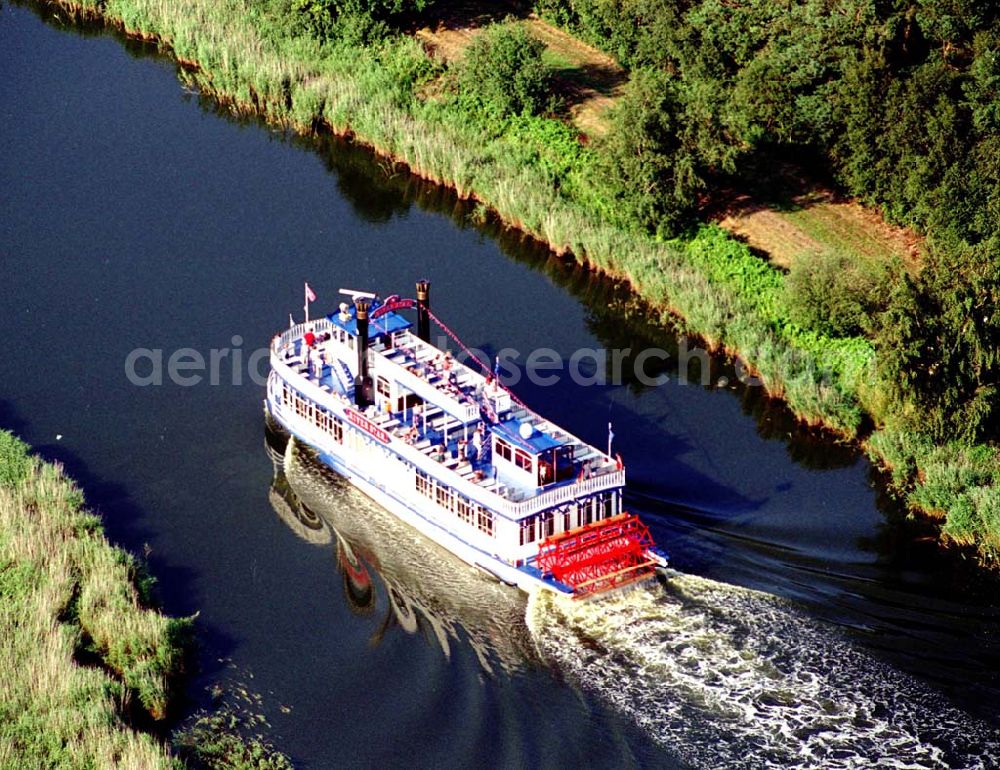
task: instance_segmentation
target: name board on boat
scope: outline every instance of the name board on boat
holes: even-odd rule
[[[387,444],[391,443],[391,436],[373,422],[363,415],[351,409],[346,409],[345,413],[349,422],[368,433],[381,442]]]
[[[399,295],[391,295],[375,310],[371,313],[370,318],[375,319],[392,311],[398,310],[411,309],[416,308],[416,300],[408,298],[400,298]]]

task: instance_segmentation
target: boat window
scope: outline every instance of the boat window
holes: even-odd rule
[[[452,494],[450,489],[444,486],[438,485],[437,490],[436,500],[438,504],[446,509],[450,510],[451,508]]]
[[[377,379],[377,391],[379,394],[388,398],[391,394],[389,381],[385,377],[379,376]]]
[[[429,497],[431,497],[433,484],[428,477],[426,473],[418,469],[416,472],[416,489],[419,493]]]
[[[477,506],[478,510],[478,528],[489,536],[493,537],[494,519],[493,512],[486,509],[481,506]]]
[[[535,541],[535,517],[529,517],[520,522],[520,544],[523,545]]]
[[[553,512],[549,512],[541,518],[541,537],[549,537],[554,534],[555,524],[555,516]]]
[[[516,449],[514,455],[516,465],[520,468],[527,471],[531,471],[532,467],[532,458],[527,453],[520,449]]]
[[[508,461],[512,461],[512,455],[511,446],[505,441],[499,438],[495,438],[495,452],[502,458]]]

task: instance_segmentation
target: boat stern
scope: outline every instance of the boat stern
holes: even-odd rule
[[[656,546],[645,524],[635,514],[623,513],[616,516],[549,537],[540,542],[536,565],[543,578],[569,588],[574,598],[585,598],[644,581],[655,576],[657,570],[665,568],[668,562],[667,555]]]

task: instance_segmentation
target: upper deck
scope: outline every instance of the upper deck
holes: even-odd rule
[[[360,411],[372,427],[382,432],[396,452],[439,480],[461,490],[476,489],[476,496],[509,518],[519,519],[572,500],[624,486],[624,472],[615,460],[519,403],[494,377],[477,372],[449,350],[442,350],[412,333],[410,322],[391,309],[382,311],[375,300],[362,355],[371,379],[372,403],[354,408],[361,364],[357,309],[343,304],[342,311],[306,324],[297,324],[274,338],[271,350],[272,370],[311,400],[334,411]],[[312,334],[312,346],[306,344],[307,334]]]

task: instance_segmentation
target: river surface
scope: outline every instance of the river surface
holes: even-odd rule
[[[0,425],[14,430],[78,478],[113,540],[147,557],[168,612],[199,615],[200,663],[178,720],[208,704],[215,683],[265,720],[256,727],[302,767],[360,766],[963,767],[1000,767],[1000,614],[997,587],[959,556],[937,551],[925,526],[911,521],[881,493],[877,476],[855,451],[800,430],[756,389],[739,386],[727,360],[710,361],[706,386],[670,374],[667,384],[517,385],[514,390],[533,407],[592,443],[604,445],[609,416],[629,474],[628,506],[642,515],[679,572],[667,582],[580,607],[532,600],[475,576],[314,464],[303,449],[264,435],[261,388],[247,374],[246,361],[301,309],[303,279],[331,309],[342,286],[410,295],[416,277],[432,280],[432,306],[468,343],[485,350],[552,348],[567,357],[580,348],[677,348],[677,336],[624,292],[478,216],[470,207],[347,144],[298,141],[253,122],[239,122],[180,86],[174,65],[147,48],[63,24],[52,12],[0,4],[0,257],[3,276]],[[228,351],[216,384],[135,386],[126,375],[126,358],[136,349]]]

